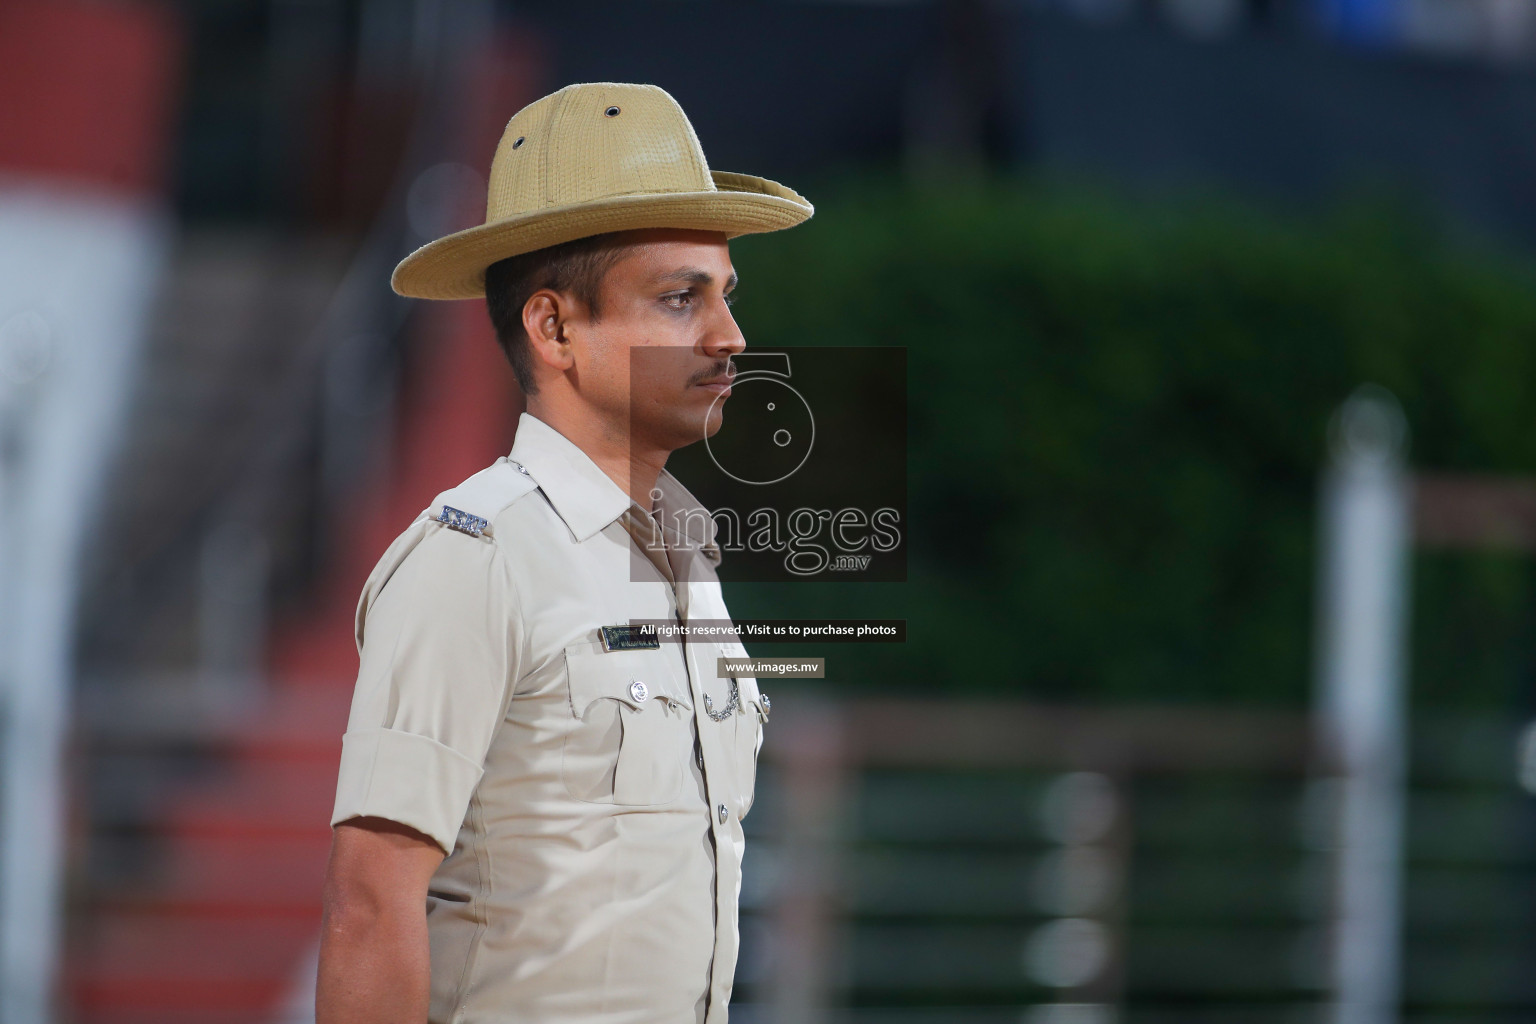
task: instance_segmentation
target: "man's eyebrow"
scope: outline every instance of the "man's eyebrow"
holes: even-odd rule
[[[675,271],[663,274],[657,278],[658,282],[680,281],[699,286],[707,286],[713,284],[715,277],[707,271],[696,268],[682,268]],[[738,276],[734,269],[725,283],[725,290],[729,291],[735,288],[738,282]]]

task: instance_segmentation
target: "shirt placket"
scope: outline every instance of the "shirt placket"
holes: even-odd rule
[[[680,639],[695,715],[696,730],[703,759],[703,769],[715,858],[715,939],[705,1024],[716,1024],[724,1019],[734,977],[736,954],[736,915],[738,895],[739,863],[732,819],[734,803],[726,782],[728,773],[717,768],[728,763],[719,723],[710,719],[705,708],[702,672],[713,666],[696,665],[685,633]],[[692,574],[699,568],[690,561],[700,555],[687,545],[667,544],[657,520],[633,506],[622,517],[626,530],[672,585],[679,622],[688,624]]]

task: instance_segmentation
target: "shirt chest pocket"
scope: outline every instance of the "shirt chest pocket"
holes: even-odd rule
[[[589,803],[632,805],[661,805],[677,800],[693,748],[691,703],[684,688],[680,687],[667,649],[604,652],[579,644],[564,653],[573,721],[563,743],[561,772],[570,796]]]

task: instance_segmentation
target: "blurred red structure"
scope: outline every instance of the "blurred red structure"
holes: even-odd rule
[[[418,319],[388,472],[346,509],[337,509],[331,567],[304,605],[279,613],[270,640],[270,691],[264,711],[227,738],[222,770],[169,808],[161,821],[166,848],[162,887],[113,900],[79,928],[69,967],[69,998],[76,1020],[93,1024],[240,1024],[279,1019],[288,1000],[302,998],[311,949],[319,931],[321,886],[330,837],[329,821],[340,749],[356,668],[353,619],[358,593],[377,556],[433,496],[508,452],[522,400],[479,301],[428,307]],[[485,169],[508,116],[534,97],[538,67],[508,39],[487,47],[469,79],[461,160]]]
[[[177,23],[168,11],[156,6],[73,2],[0,4],[0,169],[30,177],[90,183],[133,195],[157,194],[163,186],[167,165],[165,142],[171,122],[171,98],[178,85],[181,41]]]

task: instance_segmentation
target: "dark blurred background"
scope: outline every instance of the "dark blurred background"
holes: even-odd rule
[[[373,560],[433,495],[506,452],[521,404],[479,301],[435,304],[394,297],[388,272],[413,246],[484,218],[485,173],[505,120],[531,100],[572,81],[652,81],[679,99],[713,167],[783,180],[818,206],[804,227],[732,243],[749,346],[904,346],[909,384],[907,582],[726,585],[737,617],[905,618],[906,643],[753,650],[827,657],[827,679],[775,682],[742,896],[743,953],[732,1018],[768,1022],[1451,1022],[1536,1021],[1536,593],[1536,0],[566,0],[205,0],[177,3],[0,0],[0,771],[0,1022],[208,1024],[307,1019],[329,810],[355,660],[351,614]],[[1379,454],[1387,517],[1339,530],[1323,480],[1350,480],[1350,396],[1392,429]],[[1354,605],[1333,570],[1349,563],[1402,604]],[[1402,808],[1365,849],[1352,837],[1352,808]],[[1383,669],[1330,669],[1352,638],[1389,654]],[[1377,696],[1356,718],[1328,711],[1354,681]],[[1348,865],[1386,881],[1361,911]],[[1375,722],[1388,739],[1356,760],[1349,736]]]

